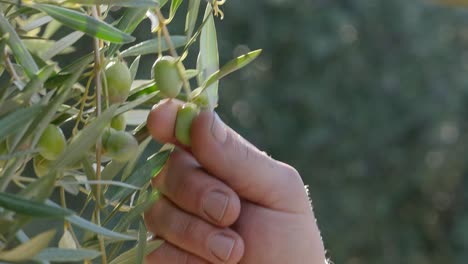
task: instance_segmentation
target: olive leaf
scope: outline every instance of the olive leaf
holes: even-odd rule
[[[141,188],[154,177],[158,175],[162,169],[165,163],[169,157],[171,150],[166,150],[157,153],[151,157],[141,166],[134,171],[124,182]],[[116,201],[121,199],[129,195],[134,192],[133,190],[126,188],[111,186],[106,193],[106,195],[110,201]]]
[[[93,232],[93,233],[102,235],[106,237],[111,238],[118,240],[136,240],[136,238],[132,236],[125,234],[115,232],[108,229],[104,227],[100,226],[81,217],[75,214],[66,217],[65,219],[72,224],[89,231]],[[56,207],[60,207],[60,206],[53,202],[47,199],[46,204],[48,205]]]
[[[42,203],[30,200],[11,194],[4,192],[0,192],[0,206],[11,211],[21,214],[35,217],[48,218],[64,218],[64,217],[72,214],[72,211],[67,210],[62,208],[58,208],[49,206]]]
[[[98,251],[87,249],[76,249],[54,248],[46,248],[34,257],[34,260],[40,261],[55,262],[74,262],[94,259],[100,256],[102,254]]]
[[[203,27],[201,31],[200,42],[200,49],[198,58],[197,63],[197,70],[199,71],[198,80],[198,84],[201,85],[214,73],[219,70],[219,62],[218,47],[216,29],[213,16],[212,15],[212,7],[208,2],[205,12],[204,19],[206,19],[206,23]],[[218,82],[216,81],[206,87],[206,91],[208,99],[208,108],[213,109],[217,106],[218,102]]]
[[[33,7],[34,8],[41,11],[46,13],[66,26],[76,30],[81,31],[91,36],[104,40],[117,43],[126,43],[131,42],[135,40],[132,36],[127,34],[104,22],[76,11],[61,7],[47,4],[34,4]]]
[[[186,18],[185,27],[185,34],[188,42],[191,39],[195,25],[197,20],[200,7],[200,0],[189,0],[189,5]]]
[[[50,230],[40,234],[36,236],[30,240],[20,245],[13,249],[6,251],[0,252],[0,260],[14,262],[26,261],[31,259],[37,255],[40,251],[47,247],[54,237],[57,231],[53,230]]]
[[[207,79],[203,85],[201,86],[204,90],[205,89],[222,78],[233,72],[238,70],[246,66],[252,62],[254,60],[261,54],[262,50],[256,50],[243,55],[242,55],[235,59],[230,61],[224,65],[221,69],[214,73],[209,77]]]
[[[136,28],[143,20],[146,16],[147,8],[128,8],[122,16],[122,17],[117,24],[116,27],[117,28],[122,31],[129,34],[133,32]],[[109,48],[107,53],[108,57],[114,55],[117,50],[122,46],[122,44],[114,43],[112,43]]]
[[[156,39],[151,39],[137,44],[121,52],[121,56],[124,57],[137,56],[150,54],[154,54],[158,52],[158,45],[159,41],[157,37]],[[175,48],[181,47],[185,45],[187,41],[185,36],[171,36],[170,38]],[[167,45],[165,41],[161,41],[161,51],[165,51],[169,50],[169,46]]]
[[[160,3],[156,0],[68,0],[67,2],[76,4],[87,5],[112,5],[126,7],[152,7]]]
[[[125,252],[110,262],[110,264],[134,264],[138,253],[138,247],[135,247]],[[152,252],[160,247],[164,242],[163,240],[153,240],[155,241],[148,242],[145,247],[144,250],[144,255],[146,255]]]
[[[3,14],[0,12],[0,33],[7,38],[6,39],[8,45],[11,49],[16,59],[25,71],[28,76],[31,77],[35,75],[39,68],[34,60],[32,56],[26,48],[24,44],[19,37],[15,30],[10,24]]]
[[[181,4],[182,4],[183,0],[172,0],[171,2],[169,18],[168,21],[171,21],[174,17],[177,11]]]

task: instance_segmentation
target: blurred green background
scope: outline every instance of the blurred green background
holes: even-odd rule
[[[350,264],[377,263],[410,263],[414,264],[441,263],[468,263],[468,193],[464,191],[468,184],[468,10],[443,7],[423,1],[393,0],[258,0],[254,1],[228,1],[224,8],[227,17],[218,24],[221,62],[226,61],[249,50],[263,48],[264,52],[254,65],[221,81],[221,99],[219,111],[223,119],[248,139],[276,158],[297,167],[310,189],[314,207],[329,256],[335,263]]]

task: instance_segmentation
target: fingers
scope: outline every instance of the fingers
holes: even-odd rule
[[[199,257],[178,248],[174,246],[169,243],[165,242],[156,250],[146,256],[145,261],[146,264],[186,264],[190,263],[195,264],[210,264],[209,262],[200,258]]]
[[[192,156],[185,151],[175,150],[172,154],[164,169],[154,182],[156,188],[180,208],[209,222],[215,225],[226,227],[233,224],[238,218],[240,211],[240,200],[233,190],[219,180],[209,175],[203,170],[199,166]]]
[[[183,250],[199,257],[213,264],[230,263],[238,263],[243,254],[244,247],[243,242],[239,235],[230,229],[216,227],[206,222],[199,218],[189,214],[178,208],[167,199],[163,197],[145,214],[145,220],[149,230],[158,236],[163,238],[171,244]],[[163,255],[169,253],[159,253]]]
[[[272,209],[297,212],[310,210],[307,194],[304,189],[302,181],[297,171],[290,166],[274,160],[264,153],[260,151],[223,123],[215,113],[206,111],[201,113],[193,122],[191,129],[192,146],[190,150],[196,159],[207,172],[224,182],[243,198]],[[183,103],[176,100],[169,100],[160,104],[151,111],[148,120],[148,128],[153,137],[160,142],[176,143],[174,135],[175,120],[178,110]]]

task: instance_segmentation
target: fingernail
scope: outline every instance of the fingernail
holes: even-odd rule
[[[218,234],[211,237],[208,243],[210,249],[213,255],[220,259],[222,262],[227,261],[230,257],[231,254],[234,247],[235,241],[233,238],[226,236],[222,234]]]
[[[209,193],[204,197],[202,206],[205,213],[216,221],[219,222],[221,221],[224,215],[227,208],[228,202],[228,196],[223,193],[216,191],[214,191]]]
[[[220,143],[224,143],[227,137],[227,133],[226,128],[224,124],[220,119],[218,115],[215,112],[215,115],[212,126],[211,131],[214,138]]]

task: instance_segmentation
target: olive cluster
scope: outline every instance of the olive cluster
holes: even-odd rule
[[[152,68],[152,74],[161,95],[167,98],[175,98],[180,94],[184,81],[183,73],[185,72],[185,68],[181,61],[171,56],[164,56],[157,59]],[[179,109],[176,120],[175,135],[178,141],[182,144],[187,146],[191,146],[190,133],[190,129],[192,121],[198,114],[200,110],[199,105],[196,100],[192,102],[187,102]]]

